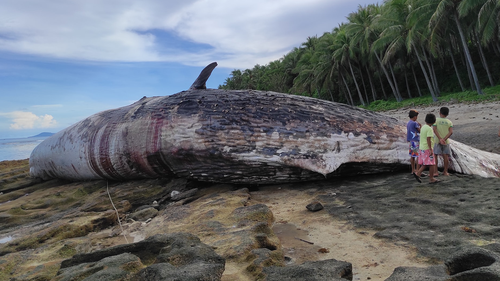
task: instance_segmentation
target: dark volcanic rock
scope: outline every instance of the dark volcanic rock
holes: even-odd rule
[[[158,214],[158,210],[152,207],[148,207],[150,208],[143,209],[139,211],[132,213],[129,217],[134,220],[139,221],[145,221],[156,216]]]
[[[225,268],[225,260],[221,257],[210,247],[204,244],[194,235],[185,233],[175,233],[164,235],[156,235],[137,243],[121,245],[87,254],[79,254],[63,262],[55,280],[79,280],[84,277],[90,280],[121,280],[126,277],[134,280],[220,280]]]
[[[500,254],[481,248],[470,248],[461,250],[452,255],[443,265],[433,266],[425,268],[405,267],[399,267],[395,269],[393,273],[386,281],[419,281],[423,280],[436,281],[480,281],[478,280],[496,281],[500,280]]]
[[[396,268],[391,276],[384,281],[424,281],[422,280],[429,281],[442,281],[447,280],[450,276],[447,274],[445,265],[439,265],[437,266],[433,266],[425,268],[411,267],[400,267]]]
[[[352,280],[352,264],[347,262],[339,261],[332,259],[312,262],[307,262],[300,265],[281,267],[272,266],[264,268],[263,272],[266,276],[265,280],[272,281],[333,281]]]
[[[323,206],[319,201],[315,201],[311,203],[306,206],[306,208],[310,211],[314,212],[319,211],[325,208]]]
[[[79,264],[71,267],[61,269],[55,279],[56,280],[79,280],[88,276],[91,280],[107,281],[121,280],[144,266],[141,261],[140,258],[135,255],[127,253],[120,254],[104,258],[98,261]]]
[[[190,264],[180,267],[176,267],[169,263],[156,263],[140,271],[133,279],[137,281],[173,280],[192,281],[212,281],[221,280],[222,272],[219,265],[210,263],[198,262],[199,263]]]
[[[189,198],[195,196],[195,195],[198,191],[198,188],[194,188],[187,191],[176,194],[171,197],[171,200],[174,201],[179,201],[183,199]]]
[[[496,281],[500,280],[500,254],[481,248],[472,248],[459,251],[450,257],[445,263],[448,271],[451,276],[450,280],[472,281],[477,280],[483,280]]]

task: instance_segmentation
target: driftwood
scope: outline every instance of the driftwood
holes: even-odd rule
[[[32,176],[44,179],[59,178],[74,180],[108,179],[119,180],[175,176],[215,182],[252,183],[272,183],[314,180],[341,174],[372,173],[397,169],[409,164],[408,147],[406,141],[406,125],[388,116],[343,104],[294,95],[250,90],[227,90],[205,89],[204,85],[215,65],[203,72],[190,89],[170,96],[144,98],[131,105],[98,113],[87,118],[48,138],[34,149],[30,158],[30,171]],[[481,151],[453,141],[453,153],[449,170],[488,177],[499,176],[500,155]]]

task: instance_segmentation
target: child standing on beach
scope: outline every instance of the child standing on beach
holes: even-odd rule
[[[432,127],[435,122],[436,122],[436,118],[434,114],[427,114],[425,118],[426,125],[423,125],[420,131],[420,135],[421,139],[419,146],[420,151],[418,161],[421,166],[414,175],[414,176],[418,182],[422,182],[420,178],[421,174],[425,168],[429,168],[429,179],[431,184],[440,182],[434,178],[435,170],[434,172],[435,164],[435,160],[433,154],[433,141],[434,135]]]
[[[409,152],[411,167],[411,174],[415,174],[419,167],[418,162],[419,148],[420,134],[420,130],[421,124],[417,122],[418,115],[418,111],[414,110],[410,110],[409,115],[410,119],[407,124],[407,141],[409,144]]]
[[[449,162],[449,154],[451,153],[449,143],[449,138],[453,133],[453,125],[451,121],[447,117],[449,113],[449,108],[445,107],[441,107],[439,113],[440,117],[436,119],[436,123],[432,126],[436,137],[435,141],[434,152],[438,158],[439,154],[443,157],[443,161],[444,165],[443,175],[449,176],[448,170]],[[435,171],[437,175],[437,159],[436,160],[436,167]]]

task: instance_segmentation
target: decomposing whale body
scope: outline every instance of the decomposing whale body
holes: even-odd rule
[[[205,89],[205,83],[216,64],[207,67],[189,90],[169,96],[143,98],[131,105],[95,114],[61,131],[45,140],[35,148],[30,157],[30,174],[43,179],[58,178],[77,180],[110,179],[115,180],[167,177],[175,176],[193,178],[201,181],[243,183],[275,183],[314,180],[336,175],[389,171],[403,167],[408,168],[409,160],[406,138],[406,125],[393,118],[348,105],[300,96],[279,93],[248,90],[237,90]],[[481,151],[454,141],[450,169],[460,173],[475,174],[487,177],[499,177],[500,155]]]

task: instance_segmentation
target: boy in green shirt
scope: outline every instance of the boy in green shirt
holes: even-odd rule
[[[429,167],[429,179],[431,184],[439,182],[438,180],[434,178],[435,170],[435,162],[433,150],[433,141],[434,135],[432,127],[436,120],[435,114],[426,114],[425,121],[426,125],[422,126],[420,133],[420,140],[419,149],[420,149],[418,161],[421,166],[417,171],[417,172],[413,174],[418,182],[422,182],[420,178],[421,174],[425,168]]]
[[[439,113],[440,117],[436,119],[433,129],[435,135],[435,139],[434,152],[437,158],[440,154],[443,158],[444,167],[443,175],[449,176],[448,170],[449,164],[449,156],[451,152],[449,144],[449,138],[453,133],[453,125],[451,121],[446,118],[449,113],[449,108],[445,107],[441,107]],[[435,170],[437,175],[437,160],[436,163],[436,168]]]

